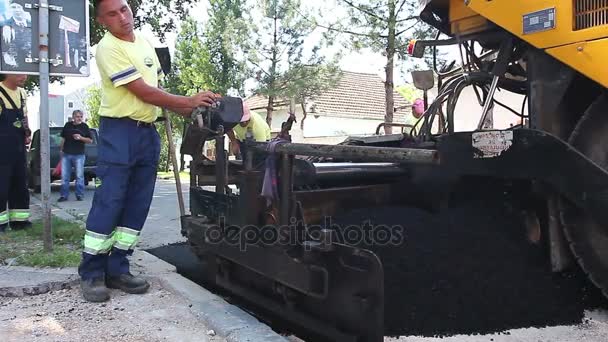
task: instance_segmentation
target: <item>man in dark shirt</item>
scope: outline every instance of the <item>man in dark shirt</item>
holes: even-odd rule
[[[72,171],[73,166],[76,172],[75,193],[78,201],[82,201],[84,194],[84,175],[85,153],[85,144],[92,144],[91,133],[87,124],[83,122],[83,112],[79,110],[75,110],[72,115],[72,122],[66,123],[61,133],[62,140],[60,149],[61,149],[62,162],[61,166],[62,176],[61,196],[59,202],[67,201],[69,196],[69,187]]]

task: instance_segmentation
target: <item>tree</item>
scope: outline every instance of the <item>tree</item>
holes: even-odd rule
[[[431,37],[434,29],[418,22],[412,15],[418,2],[414,0],[339,0],[340,4],[348,11],[349,19],[347,24],[338,22],[328,25],[317,24],[317,26],[328,29],[329,33],[350,35],[350,45],[352,49],[357,50],[363,48],[369,48],[376,52],[380,52],[386,57],[385,76],[385,103],[386,111],[385,122],[393,122],[394,104],[394,75],[395,57],[405,59],[406,57],[407,46],[411,38],[422,39],[427,39]],[[384,129],[388,135],[391,129],[389,125]]]
[[[244,96],[244,82],[250,75],[244,58],[240,59],[236,56],[243,56],[245,51],[249,49],[249,38],[250,26],[244,15],[244,11],[249,10],[241,0],[210,0],[210,6],[208,11],[209,17],[203,36],[205,50],[208,57],[204,62],[204,68],[200,71],[207,74],[210,89],[221,94],[227,94],[231,91],[241,96]]]
[[[134,27],[138,29],[145,25],[149,25],[162,42],[164,42],[166,32],[170,32],[176,29],[176,22],[183,20],[188,15],[188,7],[197,1],[191,0],[183,0],[178,2],[167,0],[127,0],[134,14]],[[99,42],[105,33],[105,29],[97,22],[94,13],[94,1],[89,1],[89,9],[90,45],[93,46]],[[24,89],[31,93],[39,86],[39,76],[29,76]],[[59,82],[63,83],[63,77],[54,76],[50,78],[50,83]]]
[[[300,5],[300,0],[267,0],[259,2],[259,8],[263,14],[262,23],[256,30],[255,48],[251,50],[249,62],[254,65],[259,84],[255,92],[268,98],[266,122],[271,126],[275,100],[280,99],[303,98],[322,90],[322,86],[328,85],[326,81],[333,79],[337,70],[336,63],[325,63],[324,58],[318,56],[319,45],[314,46],[312,55],[304,61],[303,50],[304,39],[312,33],[316,26],[304,15],[299,11]]]
[[[188,7],[197,2],[193,0],[170,1],[172,0],[127,0],[134,14],[134,27],[138,29],[147,24],[151,27],[154,33],[159,36],[160,41],[164,41],[164,36],[166,32],[170,32],[176,30],[176,23],[185,19],[188,14]],[[104,29],[97,22],[94,13],[93,1],[90,1],[90,17],[89,21],[90,31],[90,41],[92,46],[97,44],[104,34]]]
[[[176,40],[175,54],[172,74],[168,76],[167,88],[178,94],[185,95],[192,95],[204,89],[208,89],[212,81],[209,71],[210,59],[209,51],[205,48],[201,35],[202,31],[197,22],[189,16],[183,23]]]
[[[99,110],[101,106],[102,92],[100,86],[96,85],[92,85],[87,89],[86,94],[85,104],[86,108],[89,118],[88,125],[91,127],[99,127]]]

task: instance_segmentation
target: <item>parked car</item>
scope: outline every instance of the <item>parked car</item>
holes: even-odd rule
[[[28,179],[29,187],[38,193],[41,189],[40,154],[40,130],[36,130],[33,135],[27,159],[28,171],[29,172]],[[92,139],[93,143],[85,145],[85,166],[84,170],[85,178],[85,185],[88,185],[89,181],[93,180],[96,176],[97,153],[98,133],[97,129],[91,128]],[[60,154],[61,132],[64,127],[50,127],[50,152],[51,182],[61,179],[61,175],[55,177],[52,173],[60,160]],[[71,180],[75,180],[75,173],[73,170]]]

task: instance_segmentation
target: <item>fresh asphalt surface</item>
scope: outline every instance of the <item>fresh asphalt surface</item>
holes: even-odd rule
[[[138,247],[148,250],[167,245],[173,246],[160,249],[156,254],[163,253],[168,255],[157,255],[175,265],[183,275],[196,273],[195,269],[201,266],[183,243],[185,239],[180,234],[179,212],[176,191],[175,182],[168,180],[158,180],[155,191],[149,215],[144,227]],[[580,325],[552,327],[539,329],[535,328],[528,328],[512,330],[507,334],[469,335],[458,335],[446,338],[427,338],[410,336],[398,338],[385,338],[385,341],[414,341],[419,342],[442,341],[458,342],[473,341],[503,341],[507,342],[536,341],[608,341],[608,314],[601,311],[586,314],[589,321]],[[85,219],[90,208],[95,189],[91,185],[86,188],[85,200],[80,202],[75,200],[72,187],[69,202],[57,203],[59,196],[59,185],[53,183],[51,196],[52,204],[62,208],[74,215],[78,215]],[[185,198],[186,212],[188,205],[188,184],[183,182],[182,187]],[[293,335],[289,340],[296,341],[301,341]],[[40,199],[39,194],[34,195]]]

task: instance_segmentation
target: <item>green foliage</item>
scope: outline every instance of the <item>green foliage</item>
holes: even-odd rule
[[[209,89],[222,94],[234,93],[243,96],[244,92],[243,85],[246,78],[250,75],[244,59],[239,59],[249,47],[249,39],[250,25],[244,16],[244,12],[248,10],[243,2],[239,0],[210,0],[209,17],[204,33],[204,46],[209,58],[205,70],[209,78]]]
[[[89,120],[88,125],[91,127],[99,127],[99,110],[101,105],[102,93],[101,87],[96,85],[92,85],[87,89],[87,93],[85,101],[86,109],[89,116]]]
[[[197,1],[191,0],[172,1],[170,0],[127,0],[134,14],[134,25],[136,29],[148,24],[163,43],[165,39],[165,33],[176,30],[176,23],[181,20],[184,20],[188,13],[188,8]],[[90,32],[89,36],[91,46],[96,45],[105,33],[105,29],[97,22],[94,13],[93,1],[89,1],[89,24]],[[39,76],[29,76],[25,88],[30,94],[39,87]],[[50,78],[50,83],[59,82],[64,84],[64,78],[55,76]]]
[[[302,8],[299,0],[266,0],[258,3],[258,8],[264,15],[261,24],[256,27],[254,44],[249,54],[249,62],[253,65],[258,83],[255,92],[269,98],[267,114],[267,122],[271,124],[274,99],[284,99],[295,98],[300,101],[306,97],[312,96],[335,84],[339,77],[337,62],[339,56],[333,61],[327,63],[318,53],[322,42],[318,42],[313,48],[311,56],[305,59],[303,53],[305,39],[315,30],[316,26],[309,18]]]
[[[375,52],[381,53],[386,59],[386,74],[385,79],[386,95],[386,114],[385,121],[392,122],[394,103],[392,99],[395,63],[408,58],[406,53],[408,44],[411,39],[430,39],[434,34],[435,29],[419,21],[414,16],[415,9],[418,5],[418,0],[339,0],[339,3],[348,11],[348,18],[346,22],[342,21],[323,26],[329,31],[325,35],[334,36],[346,34],[349,38],[347,46],[354,51],[364,48],[369,48]],[[389,127],[387,133],[391,132]],[[430,59],[426,59],[427,64]]]
[[[67,221],[61,219],[53,216],[52,220],[54,249],[50,254],[43,251],[43,225],[41,220],[34,221],[31,229],[16,231],[8,231],[6,234],[0,235],[0,265],[6,262],[10,259],[15,259],[17,264],[26,266],[43,267],[74,267],[78,265],[80,261],[82,250],[82,246],[85,230],[79,223]]]
[[[165,86],[169,91],[184,95],[192,95],[198,92],[209,88],[211,83],[210,76],[208,72],[210,67],[210,58],[208,50],[205,47],[201,35],[202,31],[195,19],[188,17],[183,23],[176,40],[176,48],[173,66],[175,71],[169,75]]]
[[[134,14],[134,20],[135,28],[137,29],[145,25],[149,25],[162,42],[164,39],[165,32],[175,31],[177,22],[185,19],[188,13],[188,8],[197,2],[193,0],[170,1],[172,0],[127,0]],[[90,1],[90,37],[91,45],[97,44],[104,34],[104,29],[97,23],[94,13],[93,1]]]

